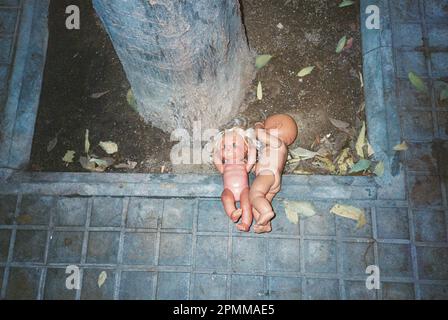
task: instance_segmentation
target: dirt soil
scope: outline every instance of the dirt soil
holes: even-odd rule
[[[179,169],[171,166],[169,159],[170,150],[174,143],[170,141],[170,135],[144,122],[128,104],[126,95],[130,87],[118,58],[106,33],[95,14],[90,1],[74,0],[51,1],[49,19],[50,37],[42,91],[33,144],[30,169],[36,171],[85,171],[77,160],[83,154],[85,130],[89,128],[92,153],[100,157],[106,155],[98,146],[99,141],[115,141],[120,151],[113,156],[116,164],[131,161],[137,162],[135,169],[118,169],[111,167],[106,171],[148,173],[197,171],[192,167]],[[339,0],[242,0],[244,19],[250,45],[257,54],[269,54],[273,56],[272,60],[258,72],[247,98],[248,109],[241,115],[250,125],[274,113],[284,112],[293,115],[299,124],[299,138],[293,147],[315,148],[316,142],[329,135],[340,145],[339,149],[350,143],[349,136],[335,128],[328,119],[333,118],[347,122],[356,132],[364,115],[358,112],[364,100],[360,77],[362,70],[361,46],[358,5],[338,9]],[[81,30],[67,30],[65,26],[65,7],[73,3],[81,8]],[[343,35],[353,39],[353,46],[339,54],[335,52],[338,41]],[[62,160],[67,150],[75,150],[75,161],[67,166]],[[316,67],[311,74],[301,79],[296,75],[301,69],[311,65]],[[260,102],[255,96],[256,86],[260,80],[263,87],[263,98]],[[57,143],[51,151],[47,151],[48,144],[57,136]],[[93,94],[107,92],[99,98],[92,98]]]

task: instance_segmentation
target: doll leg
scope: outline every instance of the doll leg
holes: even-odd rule
[[[253,216],[252,213],[252,208],[251,204],[249,200],[249,188],[245,188],[242,192],[240,196],[240,203],[242,211],[242,219],[241,223],[237,225],[237,229],[241,231],[248,232],[252,223]]]
[[[241,216],[241,209],[237,209],[235,205],[235,199],[233,193],[228,189],[224,189],[221,196],[221,200],[223,204],[225,212],[233,222],[237,222],[238,221],[240,216]]]
[[[272,231],[271,221],[269,221],[266,225],[262,226],[257,224],[254,226],[254,232],[257,233],[268,233]],[[254,208],[252,209],[254,218],[258,221],[260,217],[260,213]]]
[[[255,179],[251,187],[250,194],[250,200],[254,209],[256,209],[260,215],[257,221],[257,225],[266,225],[275,215],[270,202],[267,198],[269,191],[274,183],[275,182],[275,178],[273,174],[259,174]]]

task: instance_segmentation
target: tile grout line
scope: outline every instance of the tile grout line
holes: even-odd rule
[[[8,255],[6,265],[4,270],[3,279],[3,283],[0,294],[0,299],[6,299],[7,288],[9,280],[10,266],[13,260],[14,244],[15,246],[16,236],[17,218],[19,213],[19,209],[21,205],[22,199],[22,194],[18,194],[16,200],[16,204],[14,209],[13,218],[13,224],[14,228],[12,229],[10,237],[10,241],[8,251]]]
[[[125,233],[125,227],[129,206],[129,197],[125,197],[121,199],[122,206],[121,219],[121,229],[119,239],[117,262],[116,275],[115,273],[114,296],[114,300],[119,300],[119,294],[121,282],[122,269],[123,257],[123,253]]]
[[[157,225],[155,251],[154,263],[157,269],[154,276],[153,287],[153,299],[157,300],[158,293],[159,269],[160,244],[161,242],[161,227],[163,216],[163,215],[165,208],[165,200],[159,200],[162,202],[162,206],[161,215],[159,211],[157,218]]]
[[[300,274],[304,275],[306,273],[305,270],[305,257],[304,259],[305,250],[304,229],[305,229],[303,221],[299,217],[299,250],[300,250],[299,254]],[[302,276],[301,281],[301,299],[304,300],[307,298],[307,293],[306,278]]]
[[[335,218],[336,238],[336,260],[337,270],[336,268],[339,287],[339,296],[341,300],[346,300],[345,283],[343,277],[344,262],[343,258],[345,251],[344,246],[343,248],[343,243],[341,240],[340,233],[338,230],[338,219]]]
[[[380,268],[379,257],[378,244],[377,240],[378,236],[377,228],[377,224],[376,207],[371,207],[372,232],[373,234],[373,244],[374,264],[379,268]],[[380,287],[378,290],[374,289],[376,293],[375,295],[377,300],[382,300],[383,298],[381,282],[381,279],[380,282]],[[380,270],[380,274],[381,276],[381,272]]]
[[[196,253],[197,237],[198,219],[199,213],[198,215],[199,207],[199,200],[197,199],[196,198],[194,206],[194,210],[192,218],[192,231],[191,258],[190,263],[191,261],[191,267],[192,271],[195,270],[196,266]],[[189,283],[189,287],[188,300],[192,300],[193,298],[193,293],[195,280],[195,276],[194,271],[190,273]]]
[[[81,255],[81,265],[86,265],[88,247],[89,235],[89,229],[93,207],[93,197],[89,197],[88,200],[87,208],[86,219],[84,230],[83,242],[82,246]],[[74,299],[79,300],[81,299],[81,294],[83,285],[84,267],[82,267],[81,269],[80,267],[79,282],[79,290],[76,291],[76,295]]]
[[[226,288],[226,300],[230,300],[231,298],[231,283],[232,277],[233,259],[232,254],[233,250],[232,245],[233,247],[233,234],[232,229],[233,223],[230,222],[230,218],[227,221],[228,226],[228,230],[227,234],[228,238],[227,257],[228,264],[227,267]]]

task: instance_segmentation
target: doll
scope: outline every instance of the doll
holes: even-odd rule
[[[251,143],[247,133],[242,128],[233,128],[229,130],[226,130],[216,144],[213,157],[213,161],[217,169],[223,176],[224,191],[222,192],[221,199],[226,213],[234,223],[238,222],[241,217],[241,222],[237,225],[237,229],[245,232],[249,231],[252,221],[252,209],[249,200],[249,187],[248,174],[255,163],[256,159],[256,147]],[[240,209],[237,209],[235,203],[240,201]]]
[[[277,114],[268,117],[264,123],[258,123],[255,125],[256,137],[258,141],[262,146],[259,151],[258,160],[255,166],[255,173],[256,177],[250,189],[250,201],[253,207],[253,213],[256,223],[254,230],[256,233],[271,232],[271,220],[275,215],[271,203],[276,194],[280,191],[281,185],[281,178],[284,167],[286,163],[288,152],[288,146],[292,144],[296,139],[298,130],[297,125],[294,119],[288,115],[284,114]]]

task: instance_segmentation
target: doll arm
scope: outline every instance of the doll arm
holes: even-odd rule
[[[282,144],[282,141],[276,137],[272,135],[271,135],[263,129],[257,129],[256,132],[257,139],[264,144],[274,148],[280,148]]]
[[[256,153],[257,151],[255,145],[251,142],[249,142],[248,147],[248,157],[246,167],[246,171],[249,172],[250,172],[253,166],[255,165],[256,161]]]

